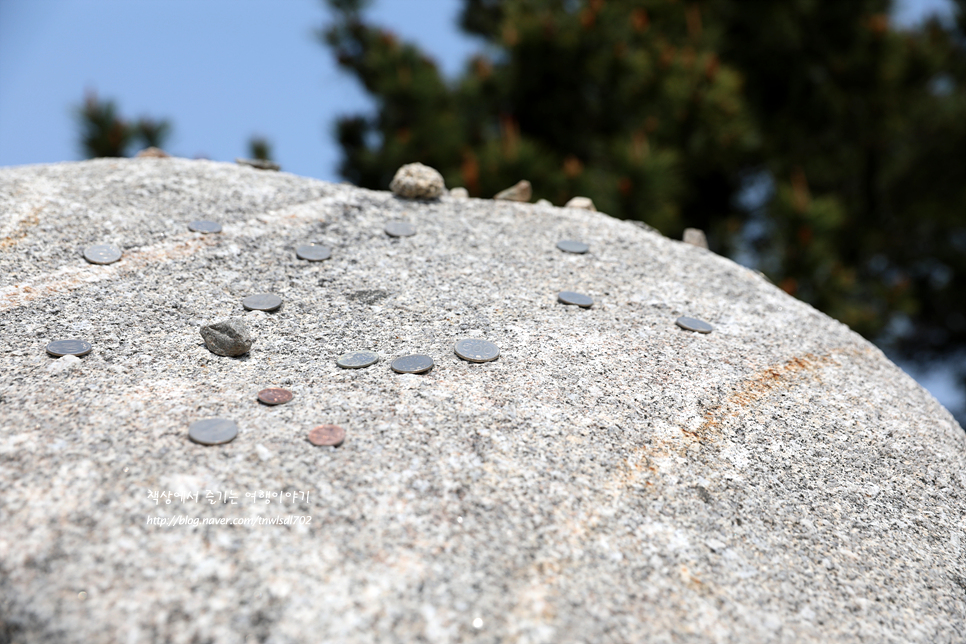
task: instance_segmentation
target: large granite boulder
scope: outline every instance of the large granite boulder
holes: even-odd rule
[[[164,642],[966,642],[966,435],[944,408],[864,339],[728,259],[595,212],[486,200],[406,201],[389,194],[214,162],[144,158],[0,169],[0,643]],[[242,315],[259,341],[240,359],[209,353],[197,330],[204,321]],[[188,440],[188,425],[215,416],[237,422],[237,439],[208,447]],[[477,365],[456,358],[452,346],[460,338],[488,339],[502,350],[498,360]],[[89,341],[93,351],[55,370],[45,344],[70,337]],[[408,353],[428,354],[437,364],[425,376],[392,373],[389,360]],[[124,256],[111,266],[87,264],[81,250],[94,242],[116,244]],[[325,423],[345,429],[341,447],[318,447],[305,440],[310,429]],[[373,351],[383,359],[366,369],[339,369],[335,358],[353,349]],[[273,292],[286,302],[276,313],[243,310],[242,297]],[[332,248],[332,259],[318,264],[298,260],[294,247],[313,242]],[[291,403],[260,406],[255,394],[267,386],[291,389]],[[595,299],[590,310],[559,303],[556,294],[569,289]],[[677,316],[699,317],[715,327],[709,335],[676,327]],[[413,237],[389,238],[382,230],[391,219],[416,225]],[[186,229],[190,220],[217,220],[224,231],[204,236]],[[571,255],[554,247],[562,238],[587,242],[591,252]]]

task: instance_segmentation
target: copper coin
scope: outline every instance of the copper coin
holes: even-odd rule
[[[292,400],[293,396],[292,392],[281,388],[268,388],[259,392],[257,397],[260,402],[266,405],[277,405],[286,403]]]
[[[345,438],[345,432],[342,427],[335,425],[322,425],[312,429],[308,435],[308,439],[313,445],[338,447],[342,444]]]

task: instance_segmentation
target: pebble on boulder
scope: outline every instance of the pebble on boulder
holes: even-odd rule
[[[280,171],[280,165],[269,160],[257,159],[236,158],[235,162],[240,165],[248,166],[256,169],[274,171]]]
[[[452,188],[449,192],[449,195],[454,198],[460,199],[464,199],[469,198],[469,194],[467,189],[463,187]]]
[[[521,180],[516,184],[498,193],[494,197],[495,200],[504,200],[522,202],[529,202],[532,196],[532,188],[530,182],[526,180]]]
[[[163,150],[159,148],[153,146],[144,149],[137,153],[136,158],[170,158],[170,155]]]
[[[708,249],[708,243],[705,234],[701,229],[691,228],[686,228],[683,235],[683,242],[689,244],[703,248]]]
[[[210,351],[218,355],[232,357],[240,356],[248,352],[252,345],[253,341],[245,321],[240,318],[231,318],[203,326],[200,331],[207,347]]]
[[[396,173],[390,185],[390,190],[397,196],[409,199],[434,199],[440,197],[445,189],[443,177],[437,170],[418,162],[402,166]]]
[[[592,211],[596,211],[596,207],[591,199],[586,197],[576,196],[569,200],[564,207],[582,209]]]

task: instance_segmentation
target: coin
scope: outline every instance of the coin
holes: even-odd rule
[[[709,333],[714,329],[711,325],[704,321],[699,319],[688,317],[680,317],[676,320],[676,324],[681,328],[687,330],[705,334]]]
[[[465,339],[457,342],[454,348],[456,355],[466,361],[479,363],[492,361],[497,359],[500,354],[500,349],[494,344],[485,340],[473,339]]]
[[[71,339],[69,340],[58,340],[50,342],[46,346],[47,353],[53,356],[60,357],[67,355],[80,356],[88,354],[92,349],[91,343],[81,340]]]
[[[344,354],[338,358],[337,363],[339,367],[350,369],[355,369],[364,368],[373,365],[379,361],[379,357],[376,353],[362,351],[350,352]]]
[[[191,222],[187,225],[190,231],[204,233],[218,233],[222,231],[222,227],[219,223],[211,221],[200,220]]]
[[[424,355],[407,355],[395,359],[391,364],[392,370],[398,373],[404,373],[417,374],[427,372],[433,368],[434,362],[431,357]]]
[[[322,425],[312,429],[308,435],[308,439],[313,445],[338,447],[344,442],[345,436],[345,432],[342,427],[335,425]]]
[[[416,232],[415,226],[407,222],[396,221],[392,222],[388,222],[385,227],[385,233],[393,237],[406,237],[414,235]]]
[[[259,392],[257,396],[259,401],[264,404],[273,406],[286,403],[292,400],[293,396],[292,392],[281,388],[268,388]]]
[[[558,300],[565,304],[572,305],[576,305],[582,308],[590,308],[593,304],[593,299],[585,295],[567,291],[558,293]]]
[[[85,248],[83,256],[89,263],[96,264],[110,264],[119,260],[122,255],[121,250],[115,246],[110,244],[96,244]]]
[[[586,244],[581,242],[570,240],[562,240],[557,243],[557,248],[563,251],[571,253],[580,254],[587,253],[590,247]]]
[[[300,259],[312,262],[322,261],[331,258],[331,249],[322,245],[310,244],[298,246],[296,252],[297,257]]]
[[[231,420],[220,418],[211,418],[194,422],[189,427],[189,438],[194,442],[204,445],[216,445],[226,443],[232,441],[238,435],[238,428],[236,423]]]
[[[245,297],[242,302],[244,308],[248,310],[256,310],[270,312],[277,310],[282,304],[281,298],[273,294],[256,294]]]

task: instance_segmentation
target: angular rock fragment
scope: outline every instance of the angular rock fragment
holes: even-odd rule
[[[153,146],[144,149],[137,153],[136,158],[168,158],[171,156],[163,150],[159,148]]]
[[[683,242],[689,244],[703,248],[708,249],[708,243],[705,234],[701,229],[691,228],[686,228],[683,235]]]
[[[596,211],[596,208],[591,199],[586,197],[576,196],[569,200],[564,207],[582,209],[592,211]]]
[[[418,162],[405,165],[398,169],[390,185],[390,190],[399,197],[410,199],[434,199],[440,197],[445,189],[443,177],[437,170]]]
[[[231,318],[203,326],[200,331],[208,349],[218,355],[232,357],[243,355],[249,351],[252,345],[253,341],[247,325],[242,318]]]
[[[504,200],[522,202],[529,202],[532,196],[532,188],[530,182],[526,180],[521,180],[516,184],[500,192],[494,196],[494,200]]]

